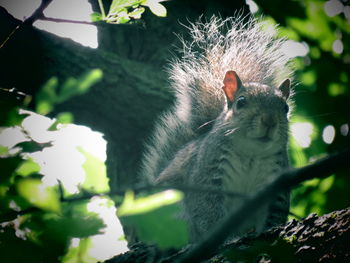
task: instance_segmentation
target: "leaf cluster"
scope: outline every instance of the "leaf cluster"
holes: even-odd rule
[[[108,11],[107,15],[103,5],[102,0],[98,0],[99,5],[101,13],[96,12],[91,15],[92,22],[105,21],[106,23],[117,24],[123,24],[128,22],[133,19],[140,19],[142,14],[145,12],[145,7],[148,7],[153,14],[160,17],[164,17],[167,15],[167,11],[165,7],[160,3],[166,0],[113,0],[110,5]]]

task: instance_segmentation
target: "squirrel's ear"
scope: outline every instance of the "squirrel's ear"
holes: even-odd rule
[[[237,91],[242,85],[242,83],[237,74],[235,71],[227,71],[223,82],[224,84],[223,89],[227,98],[228,102],[232,103],[233,102]]]
[[[291,80],[287,79],[279,86],[280,91],[281,89],[282,94],[285,99],[289,99],[288,98],[290,94],[290,81]]]

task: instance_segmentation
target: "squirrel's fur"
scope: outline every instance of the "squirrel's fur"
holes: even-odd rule
[[[266,24],[256,19],[243,17],[224,19],[212,17],[209,22],[204,23],[199,21],[188,27],[191,34],[191,41],[183,41],[183,50],[182,58],[174,61],[169,71],[176,98],[175,104],[171,110],[164,114],[158,122],[150,143],[146,149],[141,169],[143,178],[147,178],[150,183],[155,182],[156,178],[169,164],[179,150],[191,141],[196,139],[201,131],[200,127],[204,126],[217,118],[225,107],[225,96],[221,88],[225,73],[230,70],[234,70],[243,83],[253,82],[274,87],[278,86],[283,80],[291,77],[292,72],[288,64],[288,57],[282,52],[282,46],[287,40],[275,37],[275,28],[268,29]]]

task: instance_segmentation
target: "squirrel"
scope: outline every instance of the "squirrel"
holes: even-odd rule
[[[183,41],[182,58],[175,60],[171,65],[169,72],[176,98],[175,103],[169,111],[162,115],[156,126],[151,140],[146,147],[141,167],[141,176],[151,184],[184,185],[210,187],[217,189],[218,193],[209,193],[194,191],[186,192],[183,202],[184,208],[183,217],[188,223],[191,242],[198,242],[233,209],[245,199],[228,197],[218,191],[230,191],[245,195],[250,195],[257,192],[279,175],[289,164],[287,151],[289,110],[291,102],[291,78],[292,72],[288,57],[282,52],[282,45],[287,41],[283,38],[275,38],[275,31],[262,31],[263,22],[255,18],[234,18],[222,19],[214,16],[207,22],[199,21],[190,25],[191,41]],[[254,230],[259,233],[268,228],[285,222],[289,211],[289,192],[286,192],[270,204],[260,209],[256,218],[249,218],[237,235]]]

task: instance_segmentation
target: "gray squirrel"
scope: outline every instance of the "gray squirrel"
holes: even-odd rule
[[[275,38],[273,30],[262,31],[263,22],[253,18],[234,18],[224,19],[213,17],[207,22],[195,22],[189,29],[193,40],[184,42],[182,58],[174,61],[169,71],[176,97],[175,105],[159,119],[156,125],[152,138],[146,148],[141,169],[141,177],[153,184],[184,185],[211,187],[218,190],[235,192],[245,195],[256,193],[288,167],[288,157],[287,153],[289,108],[291,91],[290,80],[292,73],[287,56],[282,52],[282,46],[286,40]],[[197,242],[227,215],[231,210],[236,208],[244,199],[228,197],[224,194],[187,191],[183,202],[184,208],[183,218],[188,222],[191,242]],[[259,233],[268,228],[285,222],[289,208],[289,193],[285,193],[272,203],[258,211],[257,216],[246,221],[237,235],[253,230]]]

